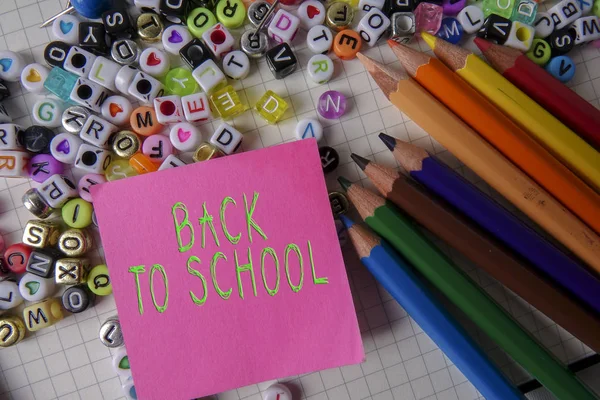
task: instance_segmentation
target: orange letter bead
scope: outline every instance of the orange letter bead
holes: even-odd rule
[[[360,51],[362,42],[360,35],[356,32],[349,29],[347,29],[340,32],[335,36],[333,45],[333,49],[335,53],[340,59],[345,60],[349,60],[355,58],[357,53]]]
[[[153,107],[145,106],[141,106],[133,111],[130,118],[130,125],[132,126],[132,130],[136,133],[143,136],[148,136],[160,133],[163,128],[163,125],[159,123],[154,109]]]
[[[139,174],[143,174],[156,171],[158,170],[158,166],[151,161],[148,157],[140,153],[137,153],[129,159],[129,163],[132,168],[136,170]]]

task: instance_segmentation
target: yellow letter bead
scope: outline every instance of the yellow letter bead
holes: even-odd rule
[[[63,220],[69,227],[80,229],[87,227],[92,223],[92,215],[93,209],[92,204],[80,198],[76,198],[68,201],[63,207],[61,211]]]
[[[121,160],[113,160],[104,174],[108,182],[113,181],[121,179],[138,175],[137,171],[130,165],[128,160]]]
[[[68,229],[59,236],[58,245],[59,250],[68,257],[80,257],[90,250],[93,244],[93,238],[87,230],[73,229]]]
[[[18,343],[25,337],[26,328],[23,322],[19,317],[15,316],[9,316],[0,318],[0,348],[8,347]]]
[[[127,159],[131,158],[134,154],[138,152],[141,146],[141,142],[138,136],[134,133],[130,131],[121,131],[114,135],[112,142],[112,151],[119,157]]]
[[[151,161],[150,158],[140,153],[138,153],[129,159],[129,165],[139,174],[143,174],[156,171],[158,170],[158,166]]]
[[[232,118],[242,113],[246,110],[246,107],[242,104],[238,95],[231,85],[229,85],[215,92],[209,97],[212,105],[212,110],[217,112],[223,120],[233,119]]]
[[[103,264],[94,267],[90,272],[87,279],[87,284],[90,290],[95,294],[99,296],[106,296],[112,294],[112,286],[110,278],[108,272],[107,266]]]
[[[211,159],[220,157],[225,156],[223,152],[215,146],[207,142],[202,142],[195,152],[193,156],[194,162],[206,161]]]
[[[32,332],[48,327],[63,319],[63,314],[60,299],[56,298],[51,298],[44,301],[25,307],[23,311],[23,316],[27,329]]]
[[[259,100],[256,105],[255,109],[262,118],[266,120],[270,124],[275,124],[281,119],[285,112],[288,108],[288,105],[286,101],[271,90],[268,90]]]
[[[57,243],[59,234],[60,234],[58,224],[51,222],[36,220],[31,220],[27,222],[23,235],[22,242],[26,245],[37,248],[42,248],[55,245]]]
[[[64,258],[56,261],[55,268],[55,281],[57,284],[70,285],[76,285],[85,282],[86,277],[89,266],[88,260],[76,258]]]

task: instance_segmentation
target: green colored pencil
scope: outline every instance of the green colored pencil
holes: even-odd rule
[[[562,365],[518,324],[477,285],[418,230],[417,225],[401,213],[383,198],[370,191],[352,183],[341,176],[339,181],[364,221],[376,232],[384,238],[412,264],[424,276],[459,308],[483,331],[509,355],[533,376],[545,385],[559,400],[592,400],[597,399],[575,376]]]

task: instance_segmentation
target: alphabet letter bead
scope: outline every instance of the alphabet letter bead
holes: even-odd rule
[[[513,13],[511,19],[513,21],[518,21],[529,26],[534,24],[537,11],[537,3],[531,0],[519,0],[516,6],[513,10]]]
[[[8,310],[13,308],[19,305],[24,301],[20,293],[18,285],[14,282],[10,280],[0,281],[0,310]]]
[[[123,65],[130,65],[135,63],[139,58],[140,51],[138,45],[134,41],[127,39],[119,39],[114,42],[111,47],[111,56],[118,64]]]
[[[549,13],[545,12],[537,12],[534,24],[535,32],[535,36],[539,38],[545,38],[549,36],[554,30],[554,22],[551,17]]]
[[[109,275],[107,265],[101,264],[92,268],[88,275],[87,282],[88,288],[95,294],[99,296],[106,296],[112,294],[112,286],[111,281]]]
[[[220,58],[225,54],[232,50],[235,43],[235,39],[234,38],[229,31],[225,28],[223,24],[219,23],[207,30],[202,34],[202,38],[206,44],[207,47],[211,50],[215,57]]]
[[[296,57],[288,43],[281,43],[266,52],[267,63],[271,71],[276,79],[282,79],[291,74],[296,70],[298,62]]]
[[[85,311],[93,302],[95,297],[84,284],[70,287],[63,292],[61,299],[63,306],[66,310],[72,313],[79,313]]]
[[[26,268],[26,271],[30,274],[38,276],[42,278],[49,278],[53,276],[54,272],[54,265],[57,258],[57,252],[53,250],[37,249],[31,252]]]
[[[167,91],[175,95],[182,96],[192,94],[198,91],[198,86],[192,74],[188,69],[179,67],[173,69],[169,71],[164,80]]]
[[[103,148],[109,148],[109,139],[111,135],[117,131],[117,127],[111,124],[107,121],[95,115],[91,115],[86,121],[79,134],[82,140],[95,146]]]
[[[160,0],[160,4],[159,9],[160,13],[169,21],[177,24],[182,23],[187,12],[189,4],[189,0]]]
[[[515,0],[483,0],[483,11],[486,18],[493,14],[500,16],[507,19],[511,18],[513,10],[515,6]]]
[[[439,30],[437,36],[453,44],[458,44],[462,38],[463,34],[463,30],[461,25],[456,18],[448,17],[443,19]],[[517,38],[515,35],[515,39]]]
[[[186,165],[185,163],[175,156],[171,154],[163,161],[158,169],[158,171],[164,170],[167,169],[174,168]]]
[[[85,122],[90,115],[90,112],[86,108],[79,106],[73,106],[66,109],[63,113],[61,118],[63,127],[67,132],[78,135]]]
[[[99,22],[82,22],[79,27],[79,46],[96,53],[105,53],[108,48],[107,37],[105,28],[103,24]]]
[[[294,39],[300,25],[300,21],[299,18],[285,10],[279,9],[271,21],[268,27],[268,36],[277,43],[290,42]]]
[[[53,325],[57,322],[63,319],[63,315],[60,300],[56,298],[52,298],[26,307],[23,311],[23,316],[26,326],[29,331],[34,332]]]
[[[326,146],[319,147],[319,152],[321,161],[321,165],[324,173],[329,173],[336,169],[339,164],[339,156],[337,152],[332,147]]]
[[[250,62],[248,57],[243,51],[235,50],[225,55],[223,59],[223,71],[228,78],[232,79],[237,80],[246,78],[250,71]]]
[[[22,71],[25,66],[25,61],[21,55],[12,51],[0,51],[0,79],[4,81],[15,82],[19,81]]]
[[[571,58],[565,55],[553,57],[546,66],[546,70],[553,76],[561,82],[565,83],[571,80],[574,76],[576,67],[575,64]]]
[[[531,60],[538,65],[543,66],[547,64],[550,59],[551,55],[551,49],[549,45],[546,41],[542,39],[536,38],[533,42],[531,49],[525,55]]]
[[[50,72],[47,79],[44,83],[44,87],[50,92],[65,102],[70,102],[70,95],[77,82],[78,76],[61,69],[63,68],[54,67]]]
[[[81,48],[76,46],[72,46],[68,53],[64,63],[64,69],[69,72],[82,77],[87,78],[95,60],[96,56],[89,52]]]
[[[361,50],[362,40],[359,34],[352,30],[348,29],[340,32],[335,36],[334,42],[333,46],[334,52],[340,59],[345,60],[350,60],[356,57],[356,54]]]
[[[168,137],[161,135],[152,135],[144,140],[142,147],[142,153],[152,161],[152,162],[160,164],[165,160],[167,156],[173,153],[173,147]]]
[[[329,6],[327,10],[326,17],[326,25],[335,31],[341,31],[347,29],[350,25],[354,17],[354,11],[352,7],[347,3],[342,1],[333,1]]]
[[[388,29],[391,23],[389,18],[380,10],[376,8],[372,8],[359,22],[357,29],[363,41],[371,47],[375,45]]]
[[[373,8],[377,8],[381,10],[383,9],[385,5],[385,1],[383,0],[360,0],[358,6],[358,10],[367,12],[369,11]]]
[[[255,109],[260,116],[266,121],[270,124],[274,124],[278,122],[283,116],[288,107],[288,105],[286,101],[271,90],[268,90],[259,100],[255,106]]]
[[[200,121],[205,120],[211,117],[211,112],[208,100],[206,93],[195,93],[190,95],[182,97],[182,106],[184,111],[185,119],[190,122],[196,122]]]
[[[444,15],[456,16],[465,6],[466,4],[466,0],[443,0],[442,4],[444,13]]]
[[[209,94],[223,87],[226,83],[226,79],[223,73],[212,59],[208,59],[197,68],[193,70],[192,74],[194,78],[203,90],[205,92]]]
[[[17,139],[18,135],[22,130],[20,126],[14,124],[0,124],[0,150],[17,150],[22,148]]]
[[[330,119],[336,119],[341,117],[344,113],[346,109],[346,100],[345,96],[341,93],[337,91],[325,91],[320,97],[318,103],[317,111],[323,118]]]
[[[32,113],[32,117],[35,123],[39,125],[51,128],[56,128],[62,126],[62,120],[63,106],[57,101],[50,98],[47,98],[36,101],[33,107]]]
[[[556,30],[562,29],[568,26],[576,20],[582,16],[582,12],[577,1],[575,0],[563,0],[551,7],[548,11],[555,25]]]
[[[458,14],[457,18],[459,22],[462,26],[464,31],[468,34],[473,34],[477,32],[483,26],[484,18],[483,13],[480,8],[474,5],[469,5],[461,10]]]
[[[164,30],[164,26],[159,16],[153,12],[146,12],[139,15],[136,21],[137,32],[141,40],[148,43],[151,43],[159,41]]]
[[[255,58],[262,58],[265,54],[267,50],[268,44],[268,37],[263,32],[245,31],[240,40],[240,46],[242,50],[248,57]]]
[[[44,89],[44,83],[47,78],[49,74],[49,69],[44,66],[40,64],[34,63],[26,66],[23,70],[21,74],[21,83],[25,90],[34,93],[41,93]]]
[[[101,106],[109,95],[109,92],[105,91],[102,87],[84,78],[79,77],[70,95],[70,99],[74,102],[88,108],[97,113],[101,113]]]
[[[211,50],[199,39],[193,39],[182,48],[179,53],[183,61],[193,70],[199,66],[208,59],[212,59],[213,56]],[[216,39],[217,39],[220,34],[216,34]]]
[[[326,13],[325,6],[320,1],[314,0],[308,0],[303,2],[300,6],[297,11],[298,16],[300,20],[300,26],[306,30],[308,30],[317,25],[323,24],[325,20]]]
[[[98,174],[86,174],[79,180],[78,184],[78,188],[79,196],[86,201],[91,202],[93,201],[91,194],[90,189],[93,185],[101,184],[106,182],[105,176]]]
[[[509,36],[511,31],[512,23],[509,19],[507,19],[495,14],[491,14],[490,16],[485,19],[483,26],[478,32],[477,35],[478,36],[501,45],[505,43]]]
[[[68,52],[72,46],[64,42],[60,41],[53,41],[47,45],[44,51],[44,58],[47,64],[51,67],[57,66],[55,67],[63,68]]]
[[[56,290],[56,286],[53,280],[49,279],[45,279],[33,274],[27,273],[20,279],[19,288],[21,295],[25,300],[34,302],[41,301],[53,295]]]
[[[105,27],[106,31],[110,36],[115,37],[131,37],[134,31],[134,30],[129,14],[125,8],[117,8],[104,12],[102,15],[102,20]]]
[[[68,229],[59,236],[58,245],[59,250],[65,255],[69,257],[79,257],[84,255],[87,251],[91,249],[93,242],[92,236],[85,230],[77,229]],[[79,218],[77,215],[73,216],[70,212],[66,216],[69,221],[75,220],[79,222],[84,219],[89,219],[89,223],[91,223],[91,205],[86,202],[89,206],[89,214],[84,218]],[[64,211],[68,204],[63,207],[63,219],[65,219]],[[70,201],[78,200],[84,202],[82,199],[74,199]],[[79,225],[84,225],[80,223]]]
[[[234,153],[238,149],[241,144],[242,140],[242,134],[237,130],[231,126],[223,122],[217,129],[211,138],[209,142],[228,155]]]
[[[292,395],[290,391],[286,386],[282,384],[277,383],[272,385],[265,391],[264,396],[264,400],[292,400]]]
[[[227,120],[232,118],[242,113],[246,110],[246,107],[242,104],[238,95],[231,85],[229,85],[215,92],[209,97],[212,105],[212,110],[216,112],[222,119]]]
[[[100,174],[104,172],[112,160],[110,152],[106,150],[85,143],[80,146],[75,163],[75,167],[79,168],[87,172]]]
[[[7,248],[4,253],[4,258],[6,262],[8,269],[15,274],[19,274],[25,272],[28,261],[32,251],[32,248],[22,243],[15,243]]]
[[[22,197],[22,201],[25,208],[33,215],[37,218],[41,219],[45,219],[49,217],[54,210],[49,205],[42,197],[39,191],[35,188],[31,188],[24,193]],[[0,263],[0,277],[2,274],[2,263]]]
[[[134,110],[130,118],[130,124],[134,132],[140,135],[144,136],[148,136],[159,133],[163,129],[163,125],[159,123],[154,109],[155,108],[147,106],[143,106]]]
[[[572,26],[576,33],[576,37],[574,43],[576,45],[585,43],[600,39],[600,18],[595,16],[588,16],[576,20]]]
[[[89,263],[86,259],[72,258],[65,258],[57,260],[55,267],[55,281],[57,284],[70,285],[77,285],[85,282],[86,274],[89,267]]]
[[[129,159],[129,165],[139,174],[143,174],[157,171],[157,165],[152,162],[148,157],[140,153],[138,153]]]
[[[113,61],[99,55],[95,60],[89,73],[89,79],[93,82],[115,92],[116,88],[115,83],[116,77],[121,68],[121,66]]]
[[[505,45],[525,52],[528,51],[532,44],[534,36],[534,28],[528,25],[526,25],[518,21],[513,21],[511,29],[508,39],[506,40]]]
[[[128,89],[128,93],[143,103],[151,104],[154,99],[163,95],[164,93],[164,87],[158,80],[143,72],[138,72],[135,76],[131,84]]]
[[[259,1],[255,1],[250,4],[247,12],[248,18],[254,27],[258,27],[269,10],[270,8],[270,3],[260,0]],[[272,18],[272,14],[269,17],[270,20]]]
[[[44,248],[49,246],[53,246],[57,243],[59,234],[59,226],[54,222],[35,220],[29,220],[24,229],[22,240],[23,244],[36,248]]]
[[[206,161],[212,159],[221,157],[225,155],[220,149],[208,142],[202,142],[194,154],[193,157],[194,162],[199,162]]]
[[[18,343],[25,338],[26,329],[23,321],[19,317],[15,316],[5,316],[0,319],[0,347],[4,348],[9,347]]]
[[[109,96],[104,102],[101,109],[102,115],[104,119],[112,124],[119,126],[122,126],[128,123],[133,109],[131,102],[126,98],[122,96]]]
[[[326,54],[331,48],[333,41],[333,35],[330,30],[326,27],[322,25],[318,25],[313,27],[308,31],[306,40],[307,42],[307,46],[310,50],[312,52],[316,54]]]
[[[323,84],[329,81],[333,75],[334,70],[334,66],[332,60],[327,56],[323,54],[318,54],[311,57],[308,63],[307,69],[310,77],[315,83],[319,84]]]
[[[0,177],[28,177],[28,170],[27,168],[30,157],[28,153],[21,151],[8,150],[6,151],[0,151]]]
[[[121,346],[124,344],[121,327],[118,319],[115,315],[114,317],[108,318],[101,326],[99,332],[99,337],[101,342],[107,347],[112,348],[116,348]]]
[[[235,29],[241,27],[244,22],[246,14],[246,9],[243,2],[240,0],[221,0],[216,4],[215,13],[218,21],[224,25],[227,29]]]
[[[182,152],[190,152],[196,150],[202,140],[201,132],[193,125],[187,122],[183,122],[175,125],[171,128],[169,137],[173,147]]]
[[[75,186],[68,177],[56,174],[52,176],[42,183],[41,187],[38,189],[42,197],[48,204],[51,208],[61,208],[68,199],[77,196],[77,191]],[[81,151],[81,147],[89,145],[82,144],[79,150]]]
[[[115,85],[118,91],[126,95],[129,94],[128,90],[135,77],[139,71],[138,69],[130,65],[124,65],[119,71],[115,79]]]
[[[115,353],[113,357],[113,367],[116,372],[119,376],[131,376],[130,366],[125,347],[120,347]]]
[[[105,173],[106,180],[110,182],[121,179],[138,175],[137,171],[131,166],[128,159],[116,159],[111,162]]]
[[[34,153],[49,153],[49,146],[52,139],[55,136],[53,131],[46,127],[36,125],[32,125],[24,131],[19,138],[20,143],[22,143],[27,151]]]
[[[414,11],[417,32],[425,31],[433,35],[437,33],[440,27],[443,16],[443,8],[439,5],[426,2],[422,2],[417,5]]]
[[[62,163],[61,163],[55,159],[50,155],[46,154],[37,154],[30,159],[28,167],[30,176],[33,181],[41,183],[43,182],[52,175],[57,174],[63,173],[64,168]]]
[[[190,41],[192,40],[192,36],[186,27],[179,25],[171,25],[170,27],[166,28],[162,36],[162,43],[165,50],[169,53],[175,55],[179,55],[179,51]],[[189,16],[188,19],[189,22]]]
[[[318,120],[314,119],[304,119],[299,121],[297,125],[295,131],[297,141],[298,140],[310,138],[314,138],[318,141],[322,140],[323,134],[323,130],[322,126]]]
[[[71,14],[66,14],[55,19],[52,25],[52,34],[56,39],[71,45],[75,45],[79,44],[79,30],[80,20],[75,16]]]
[[[85,228],[91,224],[92,220],[92,215],[93,209],[90,203],[80,198],[74,198],[65,203],[61,210],[62,218],[66,225],[72,228],[81,229]],[[86,241],[91,242],[91,238]]]
[[[138,152],[141,146],[141,141],[135,133],[128,131],[122,131],[114,135],[112,142],[112,150],[117,156],[122,158],[127,159],[131,158],[134,154]]]
[[[139,63],[140,69],[148,74],[158,78],[164,77],[169,70],[170,66],[170,61],[168,55],[164,52],[157,49],[153,47],[149,47],[142,52],[140,56]]]
[[[576,36],[576,32],[571,29],[563,29],[559,30],[556,30],[549,36],[547,40],[551,47],[552,55],[554,57],[567,54],[573,49]]]
[[[172,95],[174,96],[157,97],[159,98],[154,99],[154,107],[157,118],[159,123],[164,124],[168,124],[172,123],[181,122],[184,118],[184,114],[182,108],[181,102],[181,98],[178,96]]]
[[[53,138],[50,145],[50,152],[55,159],[66,164],[73,164],[75,161],[77,153],[83,141],[79,137],[69,133],[60,133]]]

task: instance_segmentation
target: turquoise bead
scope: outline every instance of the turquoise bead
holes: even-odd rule
[[[44,86],[47,90],[66,102],[71,102],[70,95],[76,84],[78,78],[77,76],[58,67],[54,67],[50,72],[44,83]]]

